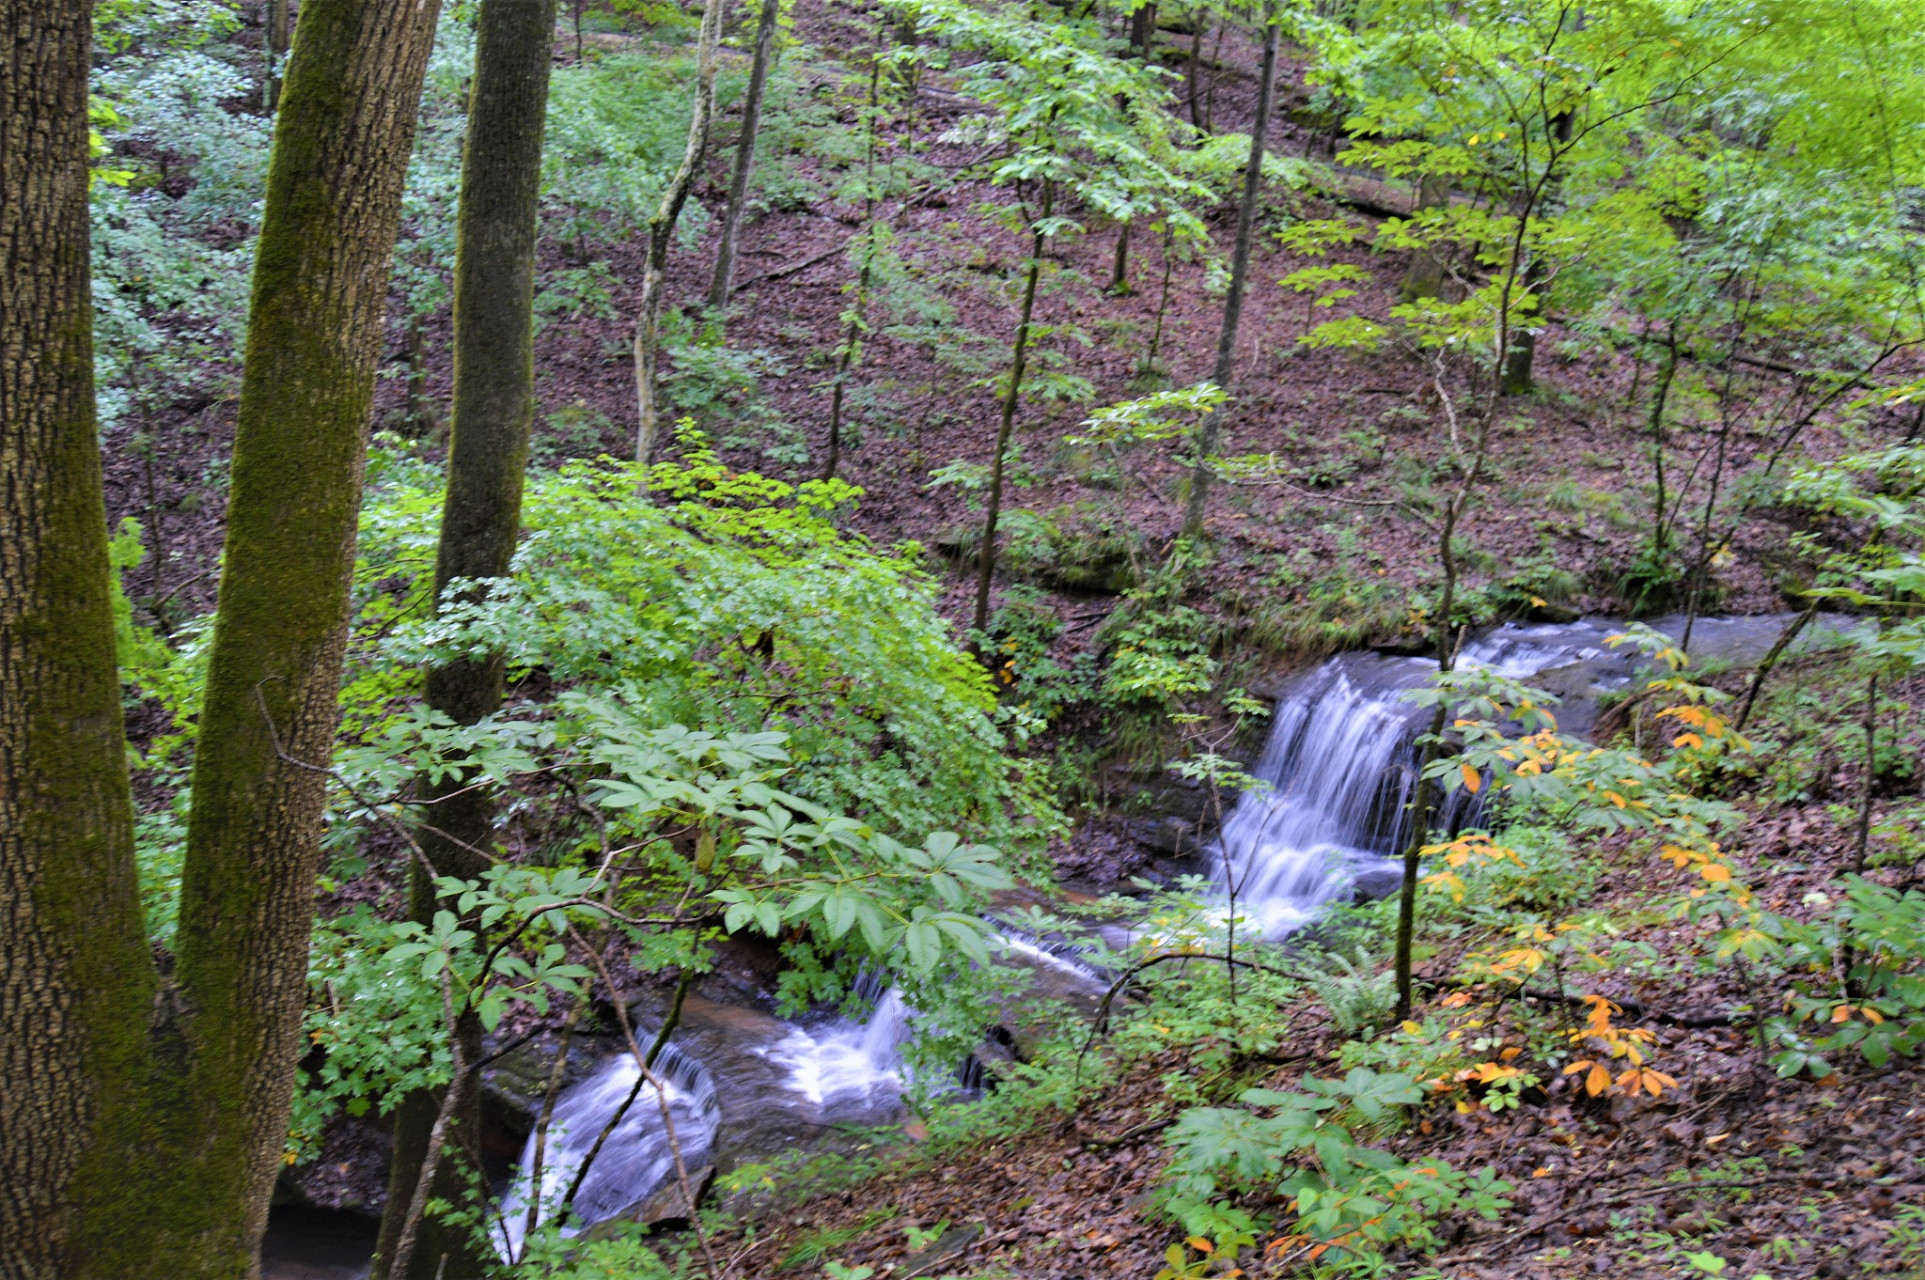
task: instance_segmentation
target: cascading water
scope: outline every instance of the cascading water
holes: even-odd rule
[[[610,1119],[633,1093],[633,1099],[591,1163],[572,1204],[583,1226],[610,1218],[641,1201],[674,1176],[674,1158],[655,1086],[645,1083],[636,1091],[643,1074],[631,1053],[611,1056],[591,1075],[558,1096],[545,1139],[539,1189],[534,1188],[535,1137],[528,1139],[517,1175],[502,1203],[494,1233],[498,1249],[511,1261],[519,1254],[526,1231],[530,1191],[538,1204],[537,1223],[549,1216],[576,1176]],[[715,1085],[701,1064],[672,1044],[665,1045],[653,1064],[653,1072],[667,1087],[667,1101],[685,1166],[692,1170],[704,1164],[718,1125]]]
[[[1394,858],[1407,833],[1407,812],[1417,780],[1416,732],[1425,713],[1403,696],[1435,675],[1437,665],[1428,659],[1361,653],[1333,657],[1304,677],[1276,706],[1271,737],[1252,773],[1270,786],[1243,796],[1225,820],[1216,850],[1215,880],[1242,915],[1270,938],[1284,935],[1310,922],[1329,902],[1352,895],[1366,879],[1392,884],[1400,870]],[[1555,667],[1584,663],[1629,664],[1605,648],[1606,626],[1589,622],[1572,626],[1504,626],[1465,647],[1457,665],[1486,668],[1510,678],[1526,678]],[[1473,818],[1466,795],[1457,792],[1438,824],[1452,828]]]
[[[796,1025],[779,1041],[762,1051],[766,1057],[788,1069],[790,1089],[808,1102],[825,1120],[872,1110],[879,1095],[893,1100],[902,1087],[901,1048],[910,1036],[910,1012],[899,991],[892,987],[878,994],[861,992],[875,1001],[873,1013],[864,1021],[839,1018],[810,1025]]]

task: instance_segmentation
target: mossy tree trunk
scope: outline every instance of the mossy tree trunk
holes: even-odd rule
[[[153,1185],[130,1190],[128,1232],[151,1261],[141,1275],[244,1277],[255,1271],[271,1188],[281,1163],[300,1036],[327,764],[333,747],[364,456],[403,186],[438,6],[435,0],[304,0],[278,114],[254,274],[218,605],[196,756],[175,965],[183,1068],[165,1144],[167,1205],[156,1215]]]
[[[759,15],[749,81],[745,93],[741,126],[727,206],[724,214],[709,300],[711,308],[724,308],[730,300],[738,234],[746,206],[768,74],[772,64],[781,0],[764,0]]]
[[[507,576],[517,540],[534,399],[532,312],[541,160],[556,0],[484,0],[477,24],[477,47],[460,193],[454,277],[454,383],[448,475],[435,571],[436,599],[443,602],[454,579],[488,580]],[[471,879],[487,868],[493,821],[493,797],[456,779],[420,784],[426,803],[421,845],[437,872]],[[430,1091],[404,1099],[397,1115],[389,1189],[374,1275],[387,1277],[442,1099]],[[427,704],[461,724],[474,724],[499,708],[503,695],[503,659],[495,654],[434,668],[424,683]],[[482,1239],[430,1216],[422,1221],[408,1268],[411,1275],[459,1280],[481,1276],[496,1262]],[[466,1198],[479,1133],[479,1095],[471,1075],[452,1111],[446,1139],[450,1152],[437,1164],[434,1195],[456,1204]],[[431,882],[418,865],[411,872],[411,913],[416,920],[431,921],[436,904]],[[478,1025],[463,1022],[465,1062],[481,1057]]]
[[[88,200],[89,5],[52,0],[7,0],[8,55],[0,63],[0,411],[0,955],[0,1275],[35,1280],[81,1275],[94,1240],[116,1224],[95,1189],[132,1151],[156,976],[145,939],[136,878],[94,402]]]
[[[1407,302],[1438,298],[1443,294],[1447,267],[1443,250],[1437,247],[1422,247],[1413,251],[1400,286],[1400,297]],[[1427,209],[1448,207],[1451,196],[1449,180],[1440,175],[1426,175],[1420,181],[1414,213],[1420,213]]]
[[[1267,11],[1257,104],[1232,256],[1231,274],[1225,302],[1212,380],[1222,389],[1229,390],[1254,235],[1257,208],[1261,190],[1267,126],[1274,109],[1280,31],[1273,14]],[[1204,534],[1204,519],[1212,471],[1209,459],[1216,448],[1224,410],[1219,408],[1206,415],[1197,435],[1197,456],[1192,471],[1182,527],[1184,537],[1197,538]]]

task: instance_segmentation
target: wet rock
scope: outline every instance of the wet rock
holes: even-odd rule
[[[1357,901],[1369,901],[1389,897],[1401,890],[1402,870],[1400,865],[1387,861],[1369,863],[1356,867],[1353,873],[1353,895]]]
[[[1202,850],[1197,825],[1192,821],[1175,815],[1165,815],[1160,817],[1137,820],[1128,825],[1129,836],[1140,846],[1161,854],[1179,858],[1193,856]]]
[[[693,1219],[693,1208],[700,1205],[716,1176],[716,1166],[709,1164],[689,1171],[689,1188],[695,1204],[690,1204],[679,1179],[672,1178],[628,1213],[620,1215],[628,1220],[659,1228],[679,1228],[688,1226]]]

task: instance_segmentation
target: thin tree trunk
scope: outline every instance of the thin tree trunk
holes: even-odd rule
[[[1878,674],[1874,671],[1867,683],[1863,721],[1866,755],[1865,773],[1862,787],[1854,837],[1853,872],[1862,875],[1866,868],[1874,786],[1877,772],[1876,751],[1876,725],[1878,702]]]
[[[1131,230],[1134,222],[1125,219],[1118,227],[1112,266],[1112,275],[1107,288],[1108,293],[1118,296],[1128,296],[1134,291],[1129,287],[1128,272]]]
[[[1229,391],[1253,241],[1257,206],[1261,190],[1265,136],[1274,105],[1280,31],[1271,11],[1266,20],[1256,116],[1252,126],[1251,141],[1233,251],[1231,273],[1216,354],[1213,381],[1225,391]],[[1209,458],[1216,448],[1223,414],[1221,407],[1207,414],[1198,432],[1197,449],[1182,527],[1184,537],[1202,537],[1211,471]]]
[[[271,114],[277,107],[282,86],[281,75],[281,64],[289,49],[290,15],[291,0],[267,0],[263,38],[263,46],[266,65],[263,77],[263,108]]]
[[[1005,459],[1026,369],[1028,343],[1046,236],[1040,228],[1050,216],[1052,193],[1046,184],[1042,219],[1032,234],[1032,245],[1013,350],[1009,381],[1004,394],[991,463],[991,474],[978,562],[978,577],[973,627],[979,639],[987,625],[991,584],[995,563],[995,540],[1003,490]]]
[[[322,773],[333,747],[364,456],[403,187],[438,6],[434,0],[304,0],[275,133],[253,283],[219,599],[195,764],[175,970],[186,1064],[168,1131],[168,1214],[156,1215],[152,1182],[128,1188],[124,1243],[147,1259],[139,1274],[247,1276],[255,1270],[270,1194],[282,1161],[300,1035],[324,793]]]
[[[427,392],[427,350],[424,317],[416,314],[409,319],[405,340],[407,363],[406,396],[406,431],[417,437],[426,437],[433,431],[434,416]]]
[[[646,465],[651,459],[659,432],[656,381],[660,318],[663,306],[667,256],[681,211],[690,193],[708,144],[715,103],[716,52],[724,0],[706,0],[698,40],[698,73],[685,154],[649,227],[649,244],[637,324],[633,340],[633,355],[637,385],[639,423],[636,462]]]
[[[149,1022],[157,980],[145,937],[136,876],[94,398],[88,197],[89,5],[11,0],[5,5],[10,50],[0,69],[0,351],[0,941],[0,1275],[38,1280],[78,1276],[116,1227],[114,1196],[99,1194],[136,1155]]]
[[[875,220],[877,192],[875,179],[878,115],[880,99],[881,63],[879,54],[872,57],[866,117],[864,226],[867,239],[857,280],[854,304],[850,311],[834,377],[826,459],[822,477],[825,481],[834,479],[838,470],[847,376],[858,354],[860,337],[866,323],[866,309],[877,249],[876,238],[879,233]]]
[[[1529,392],[1534,384],[1534,359],[1537,346],[1537,333],[1529,329],[1520,329],[1514,334],[1503,371],[1502,390],[1505,395],[1520,395]],[[1567,111],[1556,115],[1549,121],[1549,131],[1556,144],[1569,144],[1573,130],[1573,115]],[[1534,290],[1545,282],[1542,256],[1534,254],[1526,267],[1524,282],[1527,290]],[[1554,172],[1547,179],[1537,205],[1554,209],[1560,200],[1560,182]],[[1540,298],[1534,313],[1541,319],[1548,309]],[[1583,25],[1582,9],[1577,16],[1578,25]]]
[[[834,377],[825,464],[821,478],[826,481],[834,479],[838,470],[846,380],[859,341],[861,320],[859,310],[848,322]],[[858,309],[867,290],[870,274],[869,266],[866,262],[859,276],[858,289]]]
[[[1823,598],[1818,596],[1784,628],[1770,649],[1760,662],[1747,688],[1744,700],[1733,725],[1734,732],[1742,734],[1747,724],[1766,679],[1783,654],[1817,613]]]
[[[1208,23],[1200,11],[1196,17],[1186,72],[1188,106],[1192,125],[1199,130],[1203,128],[1200,93],[1199,67],[1202,44]]]
[[[555,0],[484,0],[480,12],[459,205],[454,291],[454,385],[448,470],[434,581],[436,601],[445,608],[451,581],[502,579],[509,573],[517,538],[534,400],[532,312],[541,158],[556,8]],[[482,850],[492,844],[494,798],[458,777],[418,783],[429,810],[421,847],[436,873],[474,879],[487,867]],[[374,1276],[388,1277],[443,1098],[437,1092],[404,1100],[397,1115],[389,1188]],[[432,668],[425,681],[426,703],[460,724],[474,724],[499,709],[503,694],[503,658],[497,653]],[[420,1280],[479,1278],[498,1262],[476,1232],[431,1218],[422,1223],[410,1270]],[[447,1144],[461,1153],[479,1148],[479,1088],[465,1080],[444,1127]],[[425,924],[438,906],[430,879],[417,863],[410,870],[410,916]],[[431,1194],[456,1204],[468,1195],[467,1171],[444,1159]],[[465,1060],[480,1060],[480,1029],[466,1019],[456,1026]]]
[[[758,22],[750,77],[743,104],[743,115],[727,206],[724,215],[708,305],[718,309],[726,306],[730,299],[738,233],[745,211],[768,73],[772,62],[781,0],[764,0]]]
[[[1430,814],[1434,804],[1435,781],[1425,775],[1436,756],[1436,738],[1443,730],[1446,718],[1445,708],[1441,704],[1433,714],[1424,743],[1419,752],[1417,785],[1410,813],[1411,828],[1402,851],[1402,868],[1393,961],[1397,992],[1397,1019],[1409,1019],[1414,1001],[1413,965],[1416,894],[1420,878],[1422,850],[1427,836]]]

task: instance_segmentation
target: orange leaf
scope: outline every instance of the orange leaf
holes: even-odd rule
[[[1482,779],[1478,770],[1468,763],[1464,763],[1461,767],[1461,772],[1465,787],[1472,793],[1476,793],[1480,790]]]
[[[1186,1239],[1186,1243],[1199,1252],[1207,1254],[1214,1252],[1215,1246],[1206,1238],[1199,1236],[1191,1236]]]
[[[1498,1058],[1502,1061],[1509,1062],[1521,1054],[1521,1048],[1515,1047],[1509,1047],[1501,1051]]]
[[[1706,881],[1715,882],[1729,882],[1732,878],[1729,869],[1721,865],[1715,864],[1708,864],[1700,869],[1700,874]]]
[[[1601,1095],[1612,1083],[1610,1074],[1601,1063],[1594,1063],[1586,1077],[1585,1086],[1587,1093],[1593,1096]]]
[[[1834,1024],[1844,1023],[1850,1019],[1852,1006],[1848,1004],[1842,1004],[1834,1008],[1830,1020]]]

